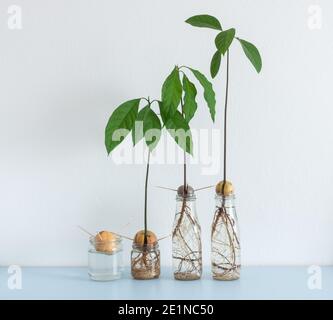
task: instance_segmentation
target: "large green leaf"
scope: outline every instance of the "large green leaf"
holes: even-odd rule
[[[143,129],[146,143],[150,151],[151,151],[155,148],[158,143],[160,139],[161,133],[161,123],[159,118],[154,111],[150,108],[148,108],[148,109],[145,113],[143,125]]]
[[[183,80],[183,89],[185,93],[184,98],[184,102],[183,111],[185,116],[185,120],[188,122],[192,119],[197,109],[197,104],[195,98],[196,100],[197,91],[195,85],[189,80],[185,74],[184,73]]]
[[[193,16],[186,20],[185,22],[188,23],[193,26],[198,27],[202,27],[209,28],[217,30],[222,30],[221,24],[220,23],[217,18],[214,17],[210,15],[205,14],[203,15],[199,15]]]
[[[134,127],[133,128],[132,133],[132,137],[133,145],[136,145],[144,136],[144,125],[143,125],[146,112],[149,110],[149,105],[147,105],[138,112]]]
[[[105,130],[105,146],[109,155],[115,147],[119,145],[122,141],[132,129],[134,125],[135,121],[137,117],[139,104],[141,99],[135,99],[126,102],[117,107],[112,114],[109,120]],[[120,132],[117,130],[123,130]],[[114,136],[115,133],[118,136]],[[122,136],[122,138],[119,137]]]
[[[164,126],[168,119],[170,114],[171,114],[170,109],[170,108],[164,105],[162,101],[158,101],[159,108],[161,117],[163,122],[163,126]]]
[[[175,111],[177,112],[170,118],[169,119],[166,124],[166,127],[171,136],[175,139],[176,142],[183,150],[192,155],[193,153],[193,145],[191,132],[188,124],[179,111]]]
[[[163,105],[165,109],[167,112],[166,117],[172,116],[175,112],[176,111],[181,99],[182,93],[182,87],[181,82],[179,76],[179,71],[177,67],[176,66],[166,79],[163,84],[162,89],[162,99]]]
[[[221,53],[218,51],[216,51],[212,58],[210,68],[211,77],[214,78],[217,74],[219,70],[221,62]]]
[[[213,122],[215,121],[215,107],[216,103],[215,94],[213,87],[211,83],[202,73],[197,70],[190,68],[189,68],[192,72],[193,74],[200,83],[202,86],[204,90],[204,97],[207,103]]]
[[[244,52],[247,57],[255,68],[258,73],[260,73],[262,66],[262,62],[260,54],[257,48],[251,43],[245,40],[237,38],[240,42]]]
[[[230,46],[235,36],[235,30],[236,29],[232,28],[221,32],[216,36],[215,41],[216,48],[218,49],[220,53],[224,55],[226,53]]]

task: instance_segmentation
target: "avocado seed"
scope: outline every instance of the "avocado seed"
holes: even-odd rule
[[[144,245],[144,241],[145,235],[144,230],[141,230],[136,233],[136,234],[133,241],[135,245],[142,246]],[[148,245],[152,245],[157,242],[157,238],[155,234],[151,231],[147,230],[147,243]]]
[[[220,181],[216,186],[216,194],[226,196],[231,196],[229,195],[233,194],[233,186],[231,182],[227,181]]]
[[[96,251],[108,253],[113,253],[116,249],[116,243],[118,239],[117,235],[111,232],[107,231],[101,231],[96,235],[94,240],[95,246]]]

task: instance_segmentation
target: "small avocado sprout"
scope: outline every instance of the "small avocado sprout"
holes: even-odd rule
[[[132,136],[133,146],[135,146],[138,142],[144,138],[148,149],[145,183],[144,204],[144,230],[138,231],[134,238],[133,243],[138,246],[145,247],[156,242],[157,244],[157,239],[154,233],[148,230],[147,223],[148,183],[149,175],[150,157],[151,153],[158,143],[160,139],[162,126],[159,117],[152,108],[153,102],[160,103],[157,99],[152,101],[148,98],[140,98],[127,101],[122,104],[115,109],[110,118],[106,127],[105,134],[105,143],[108,154],[110,154],[124,139],[132,131]],[[145,106],[139,110],[140,104],[141,101],[145,101]]]

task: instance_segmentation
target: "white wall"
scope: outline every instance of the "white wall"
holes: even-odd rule
[[[106,154],[104,146],[104,129],[109,116],[117,105],[126,100],[140,96],[159,97],[162,80],[175,64],[188,64],[208,73],[210,57],[213,53],[214,31],[192,28],[182,21],[195,14],[208,13],[221,17],[224,27],[235,27],[241,36],[254,42],[260,49],[263,59],[263,72],[258,76],[246,60],[238,45],[233,46],[231,58],[229,167],[230,177],[236,187],[238,211],[241,226],[243,263],[248,265],[275,264],[333,264],[333,215],[332,194],[333,190],[332,67],[332,1],[316,0],[288,1],[240,0],[236,1],[154,0],[129,1],[35,0],[2,0],[0,4],[0,196],[0,265],[14,264],[29,265],[84,265],[86,261],[87,238],[75,226],[79,224],[90,230],[111,229],[131,236],[142,226],[144,165],[116,165]],[[174,194],[156,189],[154,185],[175,186],[181,184],[181,165],[152,165],[149,208],[150,227],[161,236],[170,233],[175,207]],[[209,235],[214,206],[213,191],[202,191],[198,196],[198,213],[202,224],[205,264],[209,264]],[[201,175],[200,164],[189,167],[190,182],[197,187],[214,184],[220,179],[219,175]],[[9,30],[7,26],[7,8],[13,4],[22,6],[22,30]],[[313,4],[322,7],[322,29],[312,31],[308,26],[308,7]],[[218,105],[216,129],[221,127],[224,80],[222,75],[213,82],[217,93]],[[212,128],[203,100],[200,100],[199,113],[192,126],[198,128]],[[163,264],[170,264],[171,240],[164,240],[161,244]],[[129,243],[126,242],[126,257],[129,258]]]

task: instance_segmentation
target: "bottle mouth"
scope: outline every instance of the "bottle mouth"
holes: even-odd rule
[[[235,195],[233,193],[228,195],[224,195],[216,193],[215,195],[215,199],[228,200],[233,200],[235,199]]]
[[[112,245],[117,245],[121,243],[122,241],[122,237],[118,236],[117,236],[113,239],[112,240],[108,240],[98,239],[98,236],[92,236],[89,238],[89,242],[93,245],[95,246],[98,245],[108,245],[108,244]]]
[[[183,201],[185,199],[187,201],[191,201],[196,200],[196,195],[194,194],[181,195],[177,194],[176,196],[176,200],[179,201]]]
[[[135,243],[133,241],[132,247],[133,249],[137,249],[143,251],[149,250],[158,249],[159,245],[157,240],[156,242],[152,243],[143,244]]]

